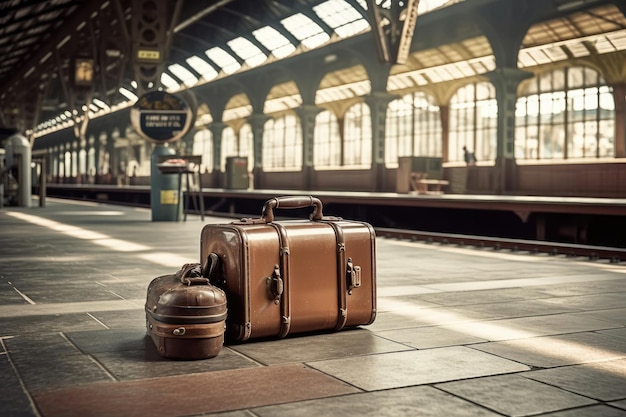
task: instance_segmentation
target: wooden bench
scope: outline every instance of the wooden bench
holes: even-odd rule
[[[410,182],[412,190],[410,194],[443,194],[442,187],[449,185],[449,181],[445,180],[433,179],[427,179],[427,174],[418,172],[411,173]]]

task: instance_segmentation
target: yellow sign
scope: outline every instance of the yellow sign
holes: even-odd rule
[[[165,205],[166,204],[174,205],[178,204],[178,191],[176,190],[161,190],[161,204]]]
[[[159,61],[160,57],[160,51],[158,50],[139,50],[138,49],[137,54],[138,59]]]

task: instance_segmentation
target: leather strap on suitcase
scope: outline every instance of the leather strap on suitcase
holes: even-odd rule
[[[339,331],[345,326],[347,319],[347,307],[346,294],[347,290],[346,281],[346,270],[345,247],[345,240],[342,228],[337,224],[332,222],[337,218],[327,218],[322,220],[330,225],[335,232],[337,244],[337,269],[338,291],[338,304],[339,308],[337,322],[335,329],[335,331]]]
[[[277,285],[271,284],[274,292],[277,296],[275,303],[280,301],[281,311],[281,316],[280,331],[277,337],[282,338],[289,333],[291,322],[291,307],[290,284],[290,256],[288,239],[286,230],[282,225],[275,223],[270,224],[276,229],[279,237],[280,257],[280,264],[278,267],[278,273],[276,270],[270,279],[277,283]],[[279,287],[282,287],[282,294],[278,294],[280,291]],[[280,283],[281,275],[282,270],[282,284]]]

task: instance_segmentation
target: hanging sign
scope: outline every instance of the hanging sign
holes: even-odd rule
[[[175,141],[181,138],[190,130],[193,120],[193,112],[187,102],[180,97],[163,91],[151,91],[139,98],[131,110],[131,122],[136,131],[143,137],[157,143],[165,143]]]

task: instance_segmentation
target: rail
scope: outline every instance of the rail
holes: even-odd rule
[[[490,248],[494,250],[526,251],[532,253],[546,253],[554,256],[561,255],[572,257],[587,257],[591,260],[607,259],[612,263],[618,263],[626,260],[626,249],[620,248],[541,241],[466,235],[418,231],[402,229],[375,228],[377,236],[429,243],[436,243],[448,245],[466,246],[484,248]]]

